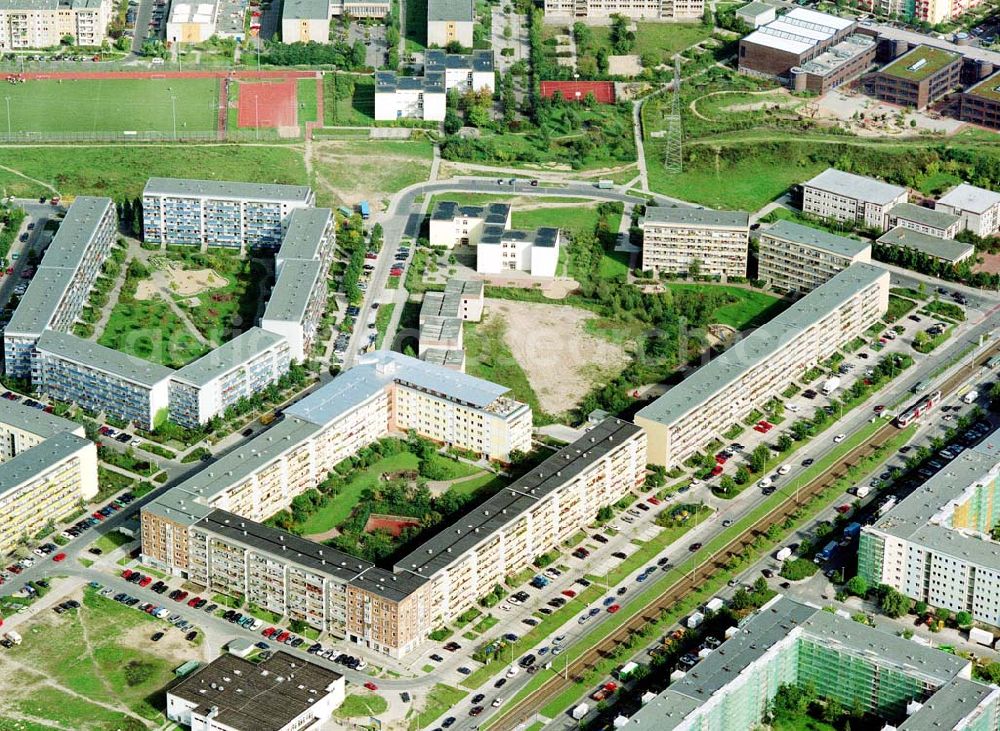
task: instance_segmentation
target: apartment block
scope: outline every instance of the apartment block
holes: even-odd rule
[[[117,220],[114,202],[109,198],[80,196],[71,205],[44,255],[36,272],[10,321],[4,329],[4,359],[7,376],[23,379],[30,378],[32,351],[39,338],[47,328],[67,333],[84,308],[90,290],[109,254],[117,233]]]
[[[758,278],[765,280],[774,288],[788,292],[807,293],[826,282],[854,263],[871,263],[871,243],[835,235],[822,230],[783,220],[761,230],[759,238],[758,268]]]
[[[298,731],[324,726],[345,699],[345,679],[343,675],[323,666],[279,650],[264,660],[250,661],[226,652],[171,687],[166,696],[166,715],[170,721],[201,731]]]
[[[111,19],[113,7],[111,0],[9,0],[0,7],[0,51],[53,47],[58,46],[66,35],[73,36],[75,44],[88,47],[99,47],[107,38],[107,27]]]
[[[907,192],[905,188],[889,184],[867,177],[844,172],[833,168],[829,168],[803,184],[803,211],[821,218],[843,221],[866,226],[882,232],[889,227],[889,211],[898,204],[907,202]]]
[[[445,47],[452,43],[457,43],[466,48],[473,48],[473,28],[476,21],[473,0],[427,0],[427,47]]]
[[[149,178],[143,192],[143,212],[144,240],[149,243],[199,246],[203,248],[214,246],[246,249],[279,247],[288,217],[293,210],[314,206],[315,196],[309,187],[286,185],[166,178]]]
[[[582,18],[609,18],[613,15],[619,14],[636,21],[680,21],[701,19],[704,9],[704,0],[546,0],[544,6],[545,20],[555,20]]]
[[[425,72],[423,76],[416,77],[400,76],[391,71],[380,71],[375,73],[375,120],[380,121],[390,121],[398,119],[407,118],[429,121],[443,121],[446,113],[446,100],[445,75],[441,72]]]
[[[749,240],[749,214],[741,211],[718,211],[707,209],[652,206],[647,208],[641,226],[643,233],[642,270],[651,270],[655,273],[687,274],[695,265],[702,274],[746,277]]]
[[[925,108],[959,86],[962,63],[962,54],[920,44],[879,71],[865,78],[864,84],[866,93],[882,101],[901,106],[920,110]]]
[[[654,698],[643,704],[628,720],[627,727],[639,731],[698,731],[707,729],[748,730],[764,726],[769,720],[769,706],[782,685],[812,685],[818,696],[838,702],[843,709],[857,706],[878,719],[871,728],[923,731],[930,729],[960,729],[995,731],[1000,704],[1000,688],[971,680],[972,661],[854,621],[843,613],[834,613],[779,595],[738,625],[739,630]]]
[[[908,249],[948,264],[957,264],[974,256],[976,248],[971,244],[941,238],[901,226],[891,229],[876,240],[877,245]]]
[[[299,42],[306,43],[311,42],[328,43],[330,39],[330,20],[331,16],[329,0],[285,0],[282,5],[281,16],[281,41],[287,44]]]
[[[960,231],[962,227],[960,217],[954,214],[909,203],[905,203],[895,206],[889,213],[889,227],[900,227],[943,239],[953,239]]]
[[[789,308],[689,376],[636,414],[635,423],[645,429],[648,437],[650,462],[670,467],[679,465],[703,446],[785,389],[789,383],[865,330],[884,315],[888,308],[889,272],[871,264],[859,263],[852,265],[815,289]]]
[[[247,331],[172,374],[168,380],[169,420],[186,427],[196,428],[227,409],[242,398],[250,397],[278,380],[288,370],[291,360],[289,343],[283,336],[256,327]]]
[[[288,341],[292,360],[304,362],[311,354],[322,317],[326,309],[328,295],[327,278],[335,245],[335,222],[331,209],[309,208],[292,211],[287,229],[275,258],[276,279],[261,320],[261,328],[281,335]]]
[[[70,334],[47,330],[39,337],[32,363],[31,382],[38,391],[58,400],[75,403],[91,411],[108,413],[126,421],[134,422],[146,429],[152,429],[168,417],[168,384],[173,371],[163,366],[131,356]]]
[[[444,74],[446,91],[457,90],[460,94],[469,91],[495,93],[495,78],[494,55],[493,50],[475,50],[468,54],[451,54],[439,49],[428,49],[425,54],[425,71]]]
[[[36,535],[48,522],[72,514],[80,502],[91,499],[98,492],[96,446],[85,438],[82,425],[20,404],[0,399],[0,513],[5,517],[0,523],[0,556],[5,556],[14,549],[23,537]]]
[[[963,182],[941,197],[935,204],[935,210],[960,217],[960,227],[982,237],[990,236],[1000,231],[1000,193],[970,185]]]

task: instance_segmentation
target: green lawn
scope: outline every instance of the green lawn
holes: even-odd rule
[[[627,276],[631,254],[627,252],[623,252],[613,251],[614,252],[605,253],[601,260],[599,267],[599,276],[603,279],[611,279]]]
[[[98,538],[93,544],[93,547],[99,548],[103,553],[108,553],[119,547],[129,544],[135,540],[124,535],[116,530],[106,533]]]
[[[405,8],[406,12],[405,23],[405,52],[422,51],[427,45],[427,4],[422,2],[407,2]]]
[[[337,182],[346,190],[358,188],[385,193],[392,193],[415,183],[426,181],[429,175],[433,153],[432,143],[425,141],[383,141],[362,139],[358,140],[336,140],[315,142],[314,146],[324,179]]]
[[[721,287],[739,301],[719,307],[713,314],[711,321],[731,326],[739,331],[765,323],[787,308],[788,304],[779,298],[756,290],[722,285],[671,283],[666,286],[675,291]]]
[[[353,76],[354,90],[351,96],[341,99],[336,99],[336,87],[333,74],[327,74],[324,78],[324,121],[327,126],[371,126],[374,122],[374,77]]]
[[[310,78],[301,78],[297,80],[298,123],[302,124],[306,122],[316,122],[318,111],[317,106],[318,102],[317,97],[317,83],[316,79]]]
[[[56,133],[146,131],[172,132],[175,121],[177,130],[206,131],[216,130],[219,80],[214,78],[206,79],[178,78],[142,79],[32,80],[26,83],[9,85],[4,89],[4,97],[9,98],[10,126],[15,133]]]
[[[511,219],[513,228],[532,229],[540,227],[556,227],[571,235],[581,232],[592,232],[599,218],[596,206],[578,205],[570,207],[539,208],[530,210],[513,210]],[[620,221],[620,216],[612,216],[609,221],[609,225],[616,228]]]
[[[381,305],[377,313],[376,320],[377,337],[376,342],[376,349],[381,347],[396,304],[390,303]]]
[[[467,696],[467,692],[442,683],[437,683],[429,690],[424,707],[411,719],[408,727],[409,731],[415,731],[427,727],[436,719],[455,706]]]
[[[333,714],[338,718],[349,718],[365,716],[376,716],[386,711],[389,703],[379,694],[365,691],[365,692],[346,696],[344,702]]]
[[[535,420],[544,415],[538,399],[525,373],[504,341],[503,334],[506,323],[500,318],[488,317],[481,323],[464,323],[464,348],[466,352],[466,373],[510,388],[514,398],[531,406]]]
[[[242,325],[255,320],[261,295],[260,284],[266,280],[266,270],[259,262],[246,262],[228,251],[224,253],[209,253],[208,260],[211,264],[210,268],[226,280],[226,284],[215,289],[207,290],[193,298],[185,298],[175,295],[175,301],[182,307],[199,332],[217,347],[230,338],[234,333],[242,330]],[[171,252],[167,257],[183,262],[189,262],[190,252],[178,254]],[[201,264],[187,263],[192,270],[202,268]]]
[[[99,344],[140,358],[172,367],[180,367],[207,353],[209,348],[202,345],[188,329],[186,324],[171,310],[167,303],[159,299],[118,302],[113,309],[105,329],[98,340]]]
[[[712,30],[698,23],[693,24],[644,22],[637,22],[636,27],[636,42],[632,53],[639,55],[646,53],[654,53],[665,60],[677,53],[711,36]],[[610,49],[610,26],[591,27],[594,39],[591,49],[595,52],[600,45]]]

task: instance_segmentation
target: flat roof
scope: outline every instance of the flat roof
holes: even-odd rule
[[[886,183],[870,177],[862,176],[832,168],[828,168],[803,184],[806,187],[811,187],[850,198],[878,204],[887,204],[906,194],[906,188]]]
[[[425,53],[424,63],[427,70],[441,71],[451,69],[469,70],[477,72],[494,72],[494,55],[492,50],[481,49],[475,50],[470,54],[450,54],[441,49],[428,49]]]
[[[511,206],[506,203],[494,202],[483,205],[461,205],[453,201],[438,201],[431,213],[431,220],[449,221],[459,217],[474,218],[483,218],[484,222],[490,224],[505,225],[511,211]]]
[[[393,93],[397,91],[422,91],[428,93],[445,93],[446,89],[444,72],[427,70],[423,76],[398,76],[395,72],[387,71],[376,72],[375,77],[376,93]]]
[[[420,576],[410,573],[395,573],[376,566],[368,569],[351,580],[350,585],[357,588],[396,602],[404,600],[422,587],[428,580]]]
[[[1000,204],[1000,193],[965,183],[961,183],[949,191],[939,199],[937,203],[951,206],[958,210],[967,211],[981,214],[986,212],[991,208]]]
[[[929,77],[954,62],[961,60],[961,54],[925,45],[918,45],[889,64],[879,72],[883,75],[918,82]]]
[[[654,401],[637,412],[638,416],[666,425],[671,425],[738,380],[752,368],[787,346],[807,328],[828,315],[860,291],[888,275],[887,270],[867,263],[855,263],[809,293],[786,310],[714,359],[694,372]]]
[[[506,241],[517,241],[526,242],[533,246],[540,247],[555,247],[559,241],[559,229],[552,227],[541,227],[531,230],[507,228],[499,224],[486,224],[483,229],[478,245],[500,245]]]
[[[877,239],[878,244],[895,246],[911,249],[951,262],[961,261],[974,253],[975,249],[973,245],[964,243],[951,239],[944,239],[900,226],[896,226]]]
[[[759,2],[755,0],[737,9],[736,13],[743,16],[754,17],[765,13],[769,11],[775,11],[776,7],[763,2]]]
[[[798,7],[753,31],[741,40],[790,53],[801,54],[821,43],[827,41],[841,31],[853,25],[855,21]]]
[[[427,22],[451,21],[470,22],[474,20],[473,0],[427,0]]]
[[[975,96],[996,102],[1000,102],[1000,70],[990,76],[965,90],[964,94]]]
[[[287,20],[302,19],[329,20],[330,16],[329,0],[284,0],[282,7],[282,19]]]
[[[898,731],[925,731],[929,729],[947,729],[974,728],[973,720],[981,718],[984,713],[991,713],[996,704],[996,698],[1000,693],[1000,689],[960,677],[956,677],[940,688],[922,704],[921,708],[911,715],[898,727]]]
[[[786,220],[780,220],[767,228],[761,231],[761,235],[789,241],[843,257],[853,258],[871,247],[870,242],[853,239],[841,236],[819,229]]]
[[[99,370],[116,377],[149,388],[153,387],[169,378],[174,372],[170,368],[138,358],[78,337],[73,334],[47,330],[40,336],[37,345],[38,349],[62,359],[83,365],[94,370]]]
[[[214,380],[244,365],[285,341],[285,337],[254,326],[203,356],[173,373],[172,379],[197,387],[204,387]]]
[[[93,443],[86,439],[68,431],[64,431],[51,436],[32,448],[23,451],[6,461],[0,463],[0,495],[9,490],[15,489],[32,479],[44,474],[47,469],[75,453],[82,448]],[[63,517],[54,515],[53,518]]]
[[[288,215],[287,227],[282,239],[281,244],[276,256],[277,260],[301,259],[312,260],[320,257],[320,247],[327,229],[332,222],[333,216],[332,210],[328,208],[309,208],[297,208]]]
[[[430,340],[438,342],[446,340],[455,340],[461,337],[462,331],[462,320],[455,317],[430,316],[422,319],[419,328],[419,338],[421,341]]]
[[[43,257],[41,264],[47,266],[77,268],[83,259],[86,248],[92,241],[109,209],[113,209],[114,203],[110,198],[104,197],[80,196],[73,201]]]
[[[148,179],[143,192],[144,196],[155,195],[174,197],[184,197],[252,200],[308,204],[312,198],[312,190],[307,186],[192,179],[153,177]]]
[[[331,692],[332,686],[343,678],[341,674],[312,662],[279,650],[264,661],[251,662],[230,653],[223,654],[169,689],[168,693],[197,705],[198,714],[205,714],[212,708],[218,709],[213,722],[235,729],[259,731],[281,731]]]
[[[322,575],[326,575],[345,583],[375,565],[370,562],[317,542],[307,540],[289,532],[268,526],[217,508],[195,524],[195,528],[221,536],[227,540],[264,553],[272,554],[306,569]]]
[[[63,267],[48,267],[43,265],[38,268],[20,301],[10,321],[4,329],[4,335],[22,335],[37,337],[50,325],[61,302],[74,277],[74,270]]]
[[[169,23],[187,23],[214,24],[218,7],[216,2],[209,2],[187,3],[176,2],[171,5],[169,17]]]
[[[801,64],[802,71],[817,76],[826,76],[834,72],[874,47],[877,43],[876,39],[869,36],[857,33],[849,36],[826,50],[817,56]]]
[[[689,226],[699,226],[729,228],[741,228],[749,230],[749,213],[742,211],[728,211],[703,208],[689,208],[658,206],[648,206],[646,210],[643,222],[647,223]]]
[[[271,320],[301,322],[305,314],[315,283],[321,276],[321,263],[317,260],[295,259],[285,259],[271,292],[261,320]]]
[[[895,205],[889,212],[890,219],[896,217],[930,227],[945,230],[959,221],[959,216],[909,203],[903,203]]]
[[[433,364],[444,366],[460,368],[464,367],[465,361],[465,351],[460,349],[432,348],[428,348],[422,357],[423,360]]]
[[[426,578],[431,578],[481,542],[489,540],[492,535],[525,512],[533,508],[554,491],[573,479],[629,439],[642,431],[640,427],[616,418],[609,418],[600,423],[579,439],[559,451],[471,511],[450,521],[449,525],[396,563],[394,569],[396,573],[410,572]]]
[[[82,425],[64,418],[47,413],[41,409],[32,408],[21,403],[0,398],[0,426],[6,426],[27,432],[43,439],[51,437],[58,433],[83,431]]]

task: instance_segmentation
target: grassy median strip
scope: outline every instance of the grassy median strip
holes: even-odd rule
[[[741,556],[730,559],[731,568],[717,573],[676,604],[653,625],[654,631],[664,626],[669,626],[698,606],[705,598],[719,590],[744,564],[748,565],[828,506],[846,488],[852,474],[838,479],[802,506],[797,517],[787,523],[779,538],[771,540],[762,535],[753,549]],[[655,582],[648,593],[654,598],[702,564],[706,557],[716,552],[775,509],[788,498],[787,486],[711,540],[700,550]],[[635,603],[626,606],[611,619],[570,646],[562,656],[568,665],[647,608],[645,604]],[[820,476],[834,464],[887,425],[883,422],[867,424],[804,472],[798,482],[803,486]],[[549,701],[541,710],[542,714],[552,719],[581,696],[583,688],[608,674],[623,658],[613,657],[600,661],[594,670],[588,671],[580,683],[575,683]],[[879,452],[862,459],[851,471],[869,470],[890,457],[896,449],[910,439],[917,425],[912,425],[892,437]],[[502,717],[517,703],[549,681],[551,677],[539,673],[509,700],[499,713],[484,723],[481,728],[486,729]],[[627,641],[620,647],[631,648],[635,642]],[[553,671],[557,673],[559,663],[554,663]],[[815,509],[805,510],[813,504]]]
[[[445,684],[439,683],[432,687],[428,693],[427,700],[423,709],[409,720],[408,731],[417,731],[429,725],[468,695],[466,692]]]

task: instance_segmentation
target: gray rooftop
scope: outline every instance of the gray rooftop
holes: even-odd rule
[[[114,204],[110,198],[102,197],[80,196],[73,201],[43,257],[42,265],[76,269],[82,261],[87,246],[91,243],[99,228],[102,220]]]
[[[860,291],[888,275],[885,269],[865,263],[855,263],[812,291],[796,303],[707,364],[699,368],[677,385],[638,412],[638,416],[667,425],[671,425],[741,378],[749,371],[795,340],[803,331],[835,310]]]
[[[427,579],[417,575],[408,573],[395,573],[379,567],[371,567],[351,580],[351,586],[373,593],[391,601],[398,602],[404,600],[426,583]]]
[[[938,202],[948,205],[960,210],[978,213],[983,213],[993,207],[1000,204],[1000,193],[968,184],[962,183],[951,190],[940,198]]]
[[[49,438],[59,433],[68,431],[73,432],[79,430],[82,435],[83,427],[75,422],[17,402],[13,402],[6,399],[0,399],[0,425],[17,429],[27,432],[43,439]]]
[[[422,359],[429,363],[452,368],[463,368],[465,363],[465,351],[457,349],[435,348],[428,348],[424,353]]]
[[[265,661],[251,662],[230,653],[224,654],[169,689],[169,693],[196,705],[199,714],[206,714],[213,708],[218,710],[212,721],[229,728],[259,731],[280,731],[304,714],[318,701],[327,695],[329,688],[342,678],[341,674],[312,662],[279,650]]]
[[[900,226],[896,226],[877,239],[878,244],[894,246],[911,249],[950,262],[957,262],[972,255],[975,250],[975,246],[950,239],[944,239]]]
[[[326,0],[284,0],[282,7],[282,12],[281,16],[283,20],[289,20],[308,19],[329,21],[329,2]]]
[[[319,258],[320,252],[320,245],[327,227],[331,224],[333,216],[331,209],[325,208],[298,208],[289,214],[286,231],[283,236],[279,250],[276,256],[277,261],[292,259],[303,259],[310,260]]]
[[[556,490],[589,468],[628,439],[641,431],[640,427],[616,418],[609,418],[597,425],[578,440],[560,450],[541,464],[468,513],[455,519],[445,528],[395,564],[395,573],[410,572],[429,579],[480,543],[489,540],[493,534],[538,504]]]
[[[73,279],[74,270],[63,267],[48,267],[43,265],[39,267],[19,303],[10,321],[4,330],[5,334],[29,335],[36,338],[50,325],[58,307]]]
[[[419,315],[420,324],[423,324],[424,320],[431,317],[461,317],[462,301],[470,299],[482,299],[484,291],[484,283],[479,280],[467,280],[449,279],[446,284],[444,292],[425,292]]]
[[[647,206],[643,222],[647,224],[658,224],[684,226],[697,226],[727,228],[737,228],[749,230],[749,213],[741,211],[726,211],[701,208],[678,208],[662,206]]]
[[[393,382],[408,386],[480,409],[487,408],[510,391],[507,387],[389,351],[377,351],[359,359],[358,364],[338,376],[332,381],[285,410],[285,414],[325,426],[350,409],[362,403]]]
[[[754,1],[737,9],[737,14],[742,16],[755,17],[770,10],[775,10],[775,7],[763,2]]]
[[[15,10],[13,11],[24,10],[56,10],[59,5],[59,0],[0,0],[0,10],[6,11]]]
[[[37,346],[38,350],[68,361],[74,362],[92,369],[99,370],[116,377],[149,388],[153,387],[170,377],[175,372],[164,366],[141,359],[78,337],[72,334],[46,330],[39,339]]]
[[[431,215],[432,220],[452,220],[457,217],[483,218],[485,223],[504,226],[510,215],[511,208],[509,204],[496,202],[483,205],[461,205],[453,201],[439,201],[435,206]]]
[[[262,320],[301,322],[304,316],[315,284],[321,275],[321,265],[318,260],[286,259],[283,263],[267,303]]]
[[[266,201],[308,204],[312,199],[312,190],[307,186],[190,179],[154,177],[148,180],[144,190],[144,195],[151,196],[185,197],[225,199],[243,199],[257,201]]]
[[[419,337],[421,341],[429,340],[437,342],[460,339],[462,332],[462,321],[455,317],[431,316],[433,317],[422,318],[419,328]]]
[[[272,333],[258,327],[254,327],[211,351],[202,357],[183,367],[172,375],[172,379],[198,387],[206,386],[212,381],[244,366],[285,340],[283,336]]]
[[[829,168],[802,185],[812,187],[846,197],[877,204],[886,204],[906,194],[906,188],[886,183],[872,178],[845,172],[833,168]]]
[[[450,54],[441,49],[428,49],[425,54],[425,69],[432,71],[443,71],[447,69],[460,69],[478,72],[494,72],[494,56],[492,50],[475,50],[470,54]]]
[[[32,448],[23,451],[6,461],[0,464],[0,496],[6,491],[18,487],[31,479],[41,475],[54,464],[66,458],[91,442],[68,431],[51,436]],[[57,519],[62,516],[50,516]]]
[[[533,230],[509,229],[497,224],[488,224],[484,226],[479,245],[499,245],[506,241],[517,241],[526,242],[533,246],[540,247],[555,247],[559,241],[559,229],[552,227],[540,227]]]
[[[407,91],[421,91],[427,93],[445,93],[446,89],[444,71],[428,71],[422,76],[399,76],[395,72],[381,71],[375,73],[375,84],[377,92],[388,93],[398,90]]]
[[[930,698],[926,700],[918,711],[910,716],[898,727],[898,731],[925,731],[929,729],[966,729],[975,727],[974,719],[979,721],[984,713],[992,713],[996,703],[995,698],[1000,693],[1000,689],[963,678],[957,677],[938,689]]]
[[[761,235],[775,238],[807,246],[842,257],[853,258],[870,248],[870,242],[853,239],[833,234],[823,230],[785,220],[781,220],[761,231]]]
[[[889,212],[890,218],[900,218],[930,227],[945,230],[959,221],[959,216],[909,203],[903,203],[895,205]]]
[[[446,21],[472,22],[474,19],[473,0],[427,0],[427,22]]]
[[[326,575],[342,583],[346,583],[375,564],[317,542],[307,540],[289,532],[267,526],[224,510],[214,510],[196,524],[195,528],[221,536],[227,540],[261,552],[271,553],[286,561],[322,575]]]

